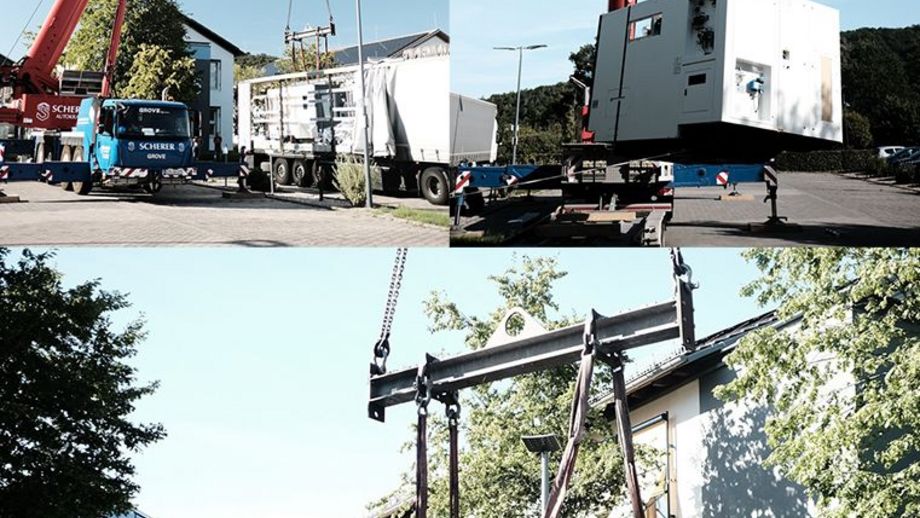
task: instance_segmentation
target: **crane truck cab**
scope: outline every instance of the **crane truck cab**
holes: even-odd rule
[[[176,102],[87,98],[81,104],[75,131],[83,137],[83,155],[89,163],[93,184],[107,187],[122,186],[139,186],[150,192],[159,192],[164,182],[187,181],[196,175],[191,138],[189,111],[186,105]],[[93,185],[74,185],[74,190],[82,194],[87,194]]]

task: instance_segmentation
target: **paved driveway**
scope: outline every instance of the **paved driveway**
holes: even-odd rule
[[[779,214],[798,226],[796,232],[749,231],[748,225],[765,221],[769,214],[769,205],[762,203],[767,191],[763,185],[747,185],[740,188],[743,193],[754,195],[755,202],[740,201],[724,202],[717,199],[726,192],[718,188],[684,188],[678,190],[674,217],[668,228],[665,239],[668,246],[788,246],[811,245],[846,246],[920,246],[920,193],[889,185],[883,185],[848,176],[818,173],[785,173],[780,175]]]
[[[261,247],[286,246],[322,246],[334,247],[448,246],[448,229],[434,228],[379,215],[363,209],[334,210],[264,199],[226,200],[218,190],[192,186],[165,187],[155,198],[139,193],[95,193],[84,198],[58,188],[38,183],[15,183],[0,186],[7,194],[20,196],[29,203],[0,204],[0,245],[152,246],[238,246]]]

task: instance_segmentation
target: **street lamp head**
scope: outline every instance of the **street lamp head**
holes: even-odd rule
[[[513,51],[518,50],[517,48],[511,47],[493,47],[493,50],[506,50]]]
[[[534,50],[542,48],[547,48],[548,46],[544,44],[540,44],[536,45],[532,45],[525,47],[524,46],[524,50]]]
[[[520,438],[529,452],[536,453],[545,453],[557,451],[562,448],[557,436],[552,434],[548,435],[534,436],[524,436]]]

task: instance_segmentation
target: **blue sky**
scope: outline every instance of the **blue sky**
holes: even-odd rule
[[[161,390],[138,405],[136,419],[163,422],[170,436],[135,457],[141,492],[135,503],[155,518],[197,518],[202,516],[287,518],[297,516],[362,517],[365,504],[389,492],[411,460],[399,448],[411,437],[412,407],[392,408],[384,425],[366,418],[368,366],[385,299],[394,252],[362,250],[202,250],[64,249],[55,260],[68,285],[99,277],[107,289],[127,292],[134,307],[117,315],[118,326],[143,313],[149,334],[134,362],[142,380],[161,380]],[[451,355],[463,350],[461,333],[428,335],[421,303],[432,290],[444,290],[465,312],[484,314],[500,302],[487,276],[500,272],[517,259],[509,251],[411,250],[394,329],[392,364],[397,367],[415,366],[429,352]],[[667,250],[565,250],[531,254],[557,256],[570,275],[557,284],[557,298],[564,314],[586,313],[592,306],[606,315],[670,298],[672,287]],[[685,254],[702,286],[696,293],[698,335],[711,333],[759,313],[755,302],[738,297],[739,286],[757,274],[734,250],[685,250]]]
[[[593,43],[597,30],[598,16],[607,10],[607,0],[583,0],[570,2],[519,0],[464,0],[451,2],[452,50],[452,89],[457,92],[478,97],[497,93],[514,91],[516,85],[517,57],[513,52],[491,50],[496,46],[512,46],[538,44],[548,44],[549,48],[525,53],[523,86],[529,87],[565,81],[571,72],[571,64],[568,60],[569,54],[584,44]],[[839,8],[843,30],[869,26],[900,27],[920,23],[920,4],[915,0],[820,0],[825,4]]]
[[[250,52],[279,54],[283,48],[283,32],[287,22],[288,0],[265,0],[258,2],[247,0],[178,0],[185,12],[244,50]],[[447,29],[449,22],[448,0],[363,0],[362,5],[365,39],[369,41],[424,31],[437,27]],[[54,0],[32,0],[20,2],[5,1],[0,22],[0,54],[7,54],[38,2],[43,2],[30,28],[34,28],[42,23]],[[329,42],[333,48],[355,45],[357,41],[355,15],[355,2],[351,0],[330,0],[339,35]],[[316,25],[327,23],[325,0],[295,0],[291,27],[298,30],[309,24]],[[28,49],[20,44],[10,56],[17,59]]]

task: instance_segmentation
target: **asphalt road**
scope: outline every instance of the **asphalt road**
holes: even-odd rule
[[[363,209],[331,209],[267,199],[227,200],[219,190],[189,185],[164,187],[163,191],[154,197],[138,192],[101,192],[82,197],[45,184],[28,182],[0,185],[7,194],[19,196],[28,203],[0,204],[0,244],[10,246],[40,245],[63,246],[230,246],[257,247],[312,246],[337,247],[448,246],[448,229],[425,226],[385,216]]]
[[[764,222],[770,214],[769,205],[762,202],[767,190],[761,185],[740,186],[741,193],[754,195],[754,201],[720,201],[719,197],[726,192],[718,188],[684,188],[677,191],[674,216],[666,231],[665,240],[667,246],[740,246],[920,246],[920,192],[891,185],[884,185],[844,175],[817,173],[785,173],[780,175],[779,215],[790,218],[791,228],[775,231],[749,225]]]

